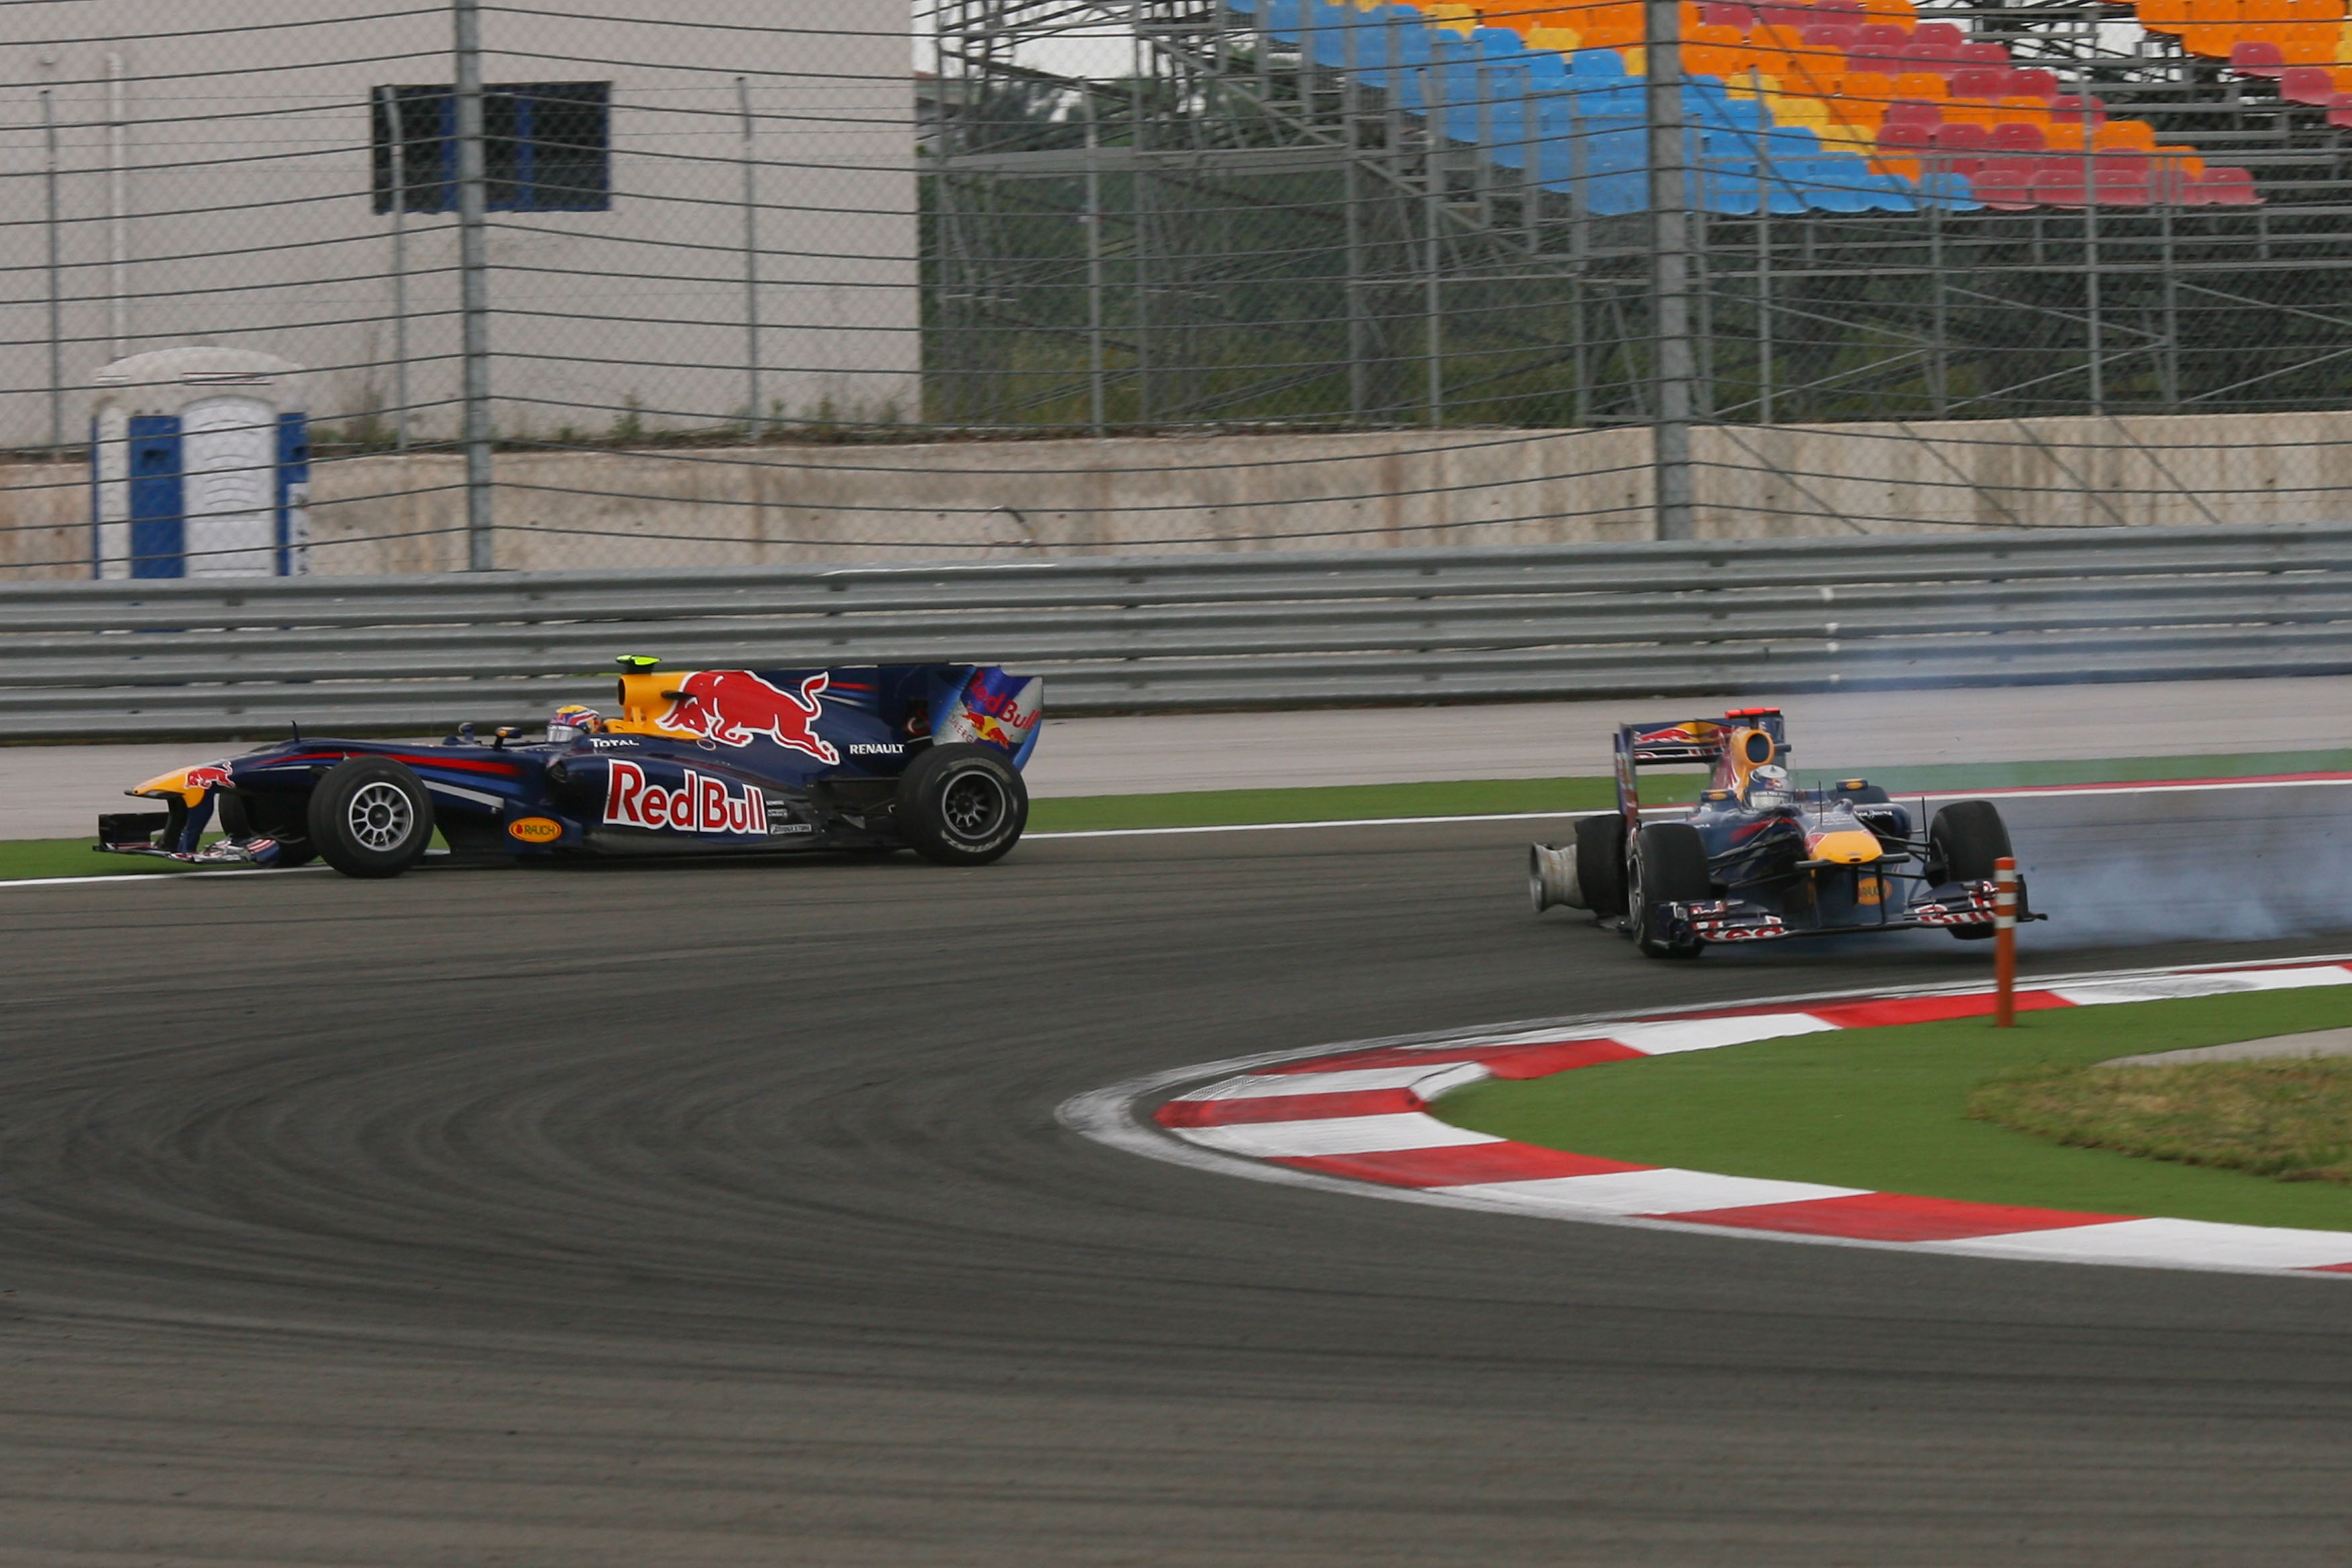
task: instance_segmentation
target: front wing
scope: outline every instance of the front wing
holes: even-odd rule
[[[1650,910],[1651,929],[1640,934],[1657,945],[1685,946],[1694,942],[1745,942],[1805,936],[1872,933],[1920,929],[1980,928],[1990,931],[1995,924],[1996,884],[1990,880],[1947,884],[1931,889],[1899,913],[1875,919],[1793,924],[1780,913],[1756,900],[1734,899],[1659,904]],[[2024,911],[2021,882],[2019,922],[2043,920],[2048,916]]]

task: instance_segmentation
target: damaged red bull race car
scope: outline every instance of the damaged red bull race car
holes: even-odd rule
[[[1945,805],[1918,837],[1913,813],[1863,778],[1848,778],[1822,788],[1797,788],[1783,763],[1790,749],[1779,709],[1731,710],[1721,719],[1620,725],[1614,742],[1618,809],[1580,820],[1574,844],[1530,846],[1529,897],[1538,914],[1557,904],[1617,921],[1647,957],[1692,959],[1709,942],[1743,942],[1809,935],[1940,928],[1963,940],[1990,938],[1995,931],[1995,861],[2012,853],[2006,827],[1991,804],[1975,800]],[[1642,769],[1705,766],[1712,772],[1695,808],[1650,807],[1653,817],[1672,811],[1674,820],[1645,819],[1636,784]],[[2021,877],[2017,888],[2019,921],[2047,918],[2029,912]]]
[[[417,863],[437,831],[454,853],[469,858],[770,853],[798,849],[910,849],[940,864],[973,867],[998,859],[1016,844],[1027,821],[1028,797],[1021,773],[1036,743],[1044,683],[990,667],[943,665],[662,673],[656,658],[625,658],[610,715],[573,704],[556,710],[541,741],[523,741],[505,728],[485,741],[466,724],[436,745],[301,737],[151,780],[125,793],[161,804],[163,810],[102,815],[98,849],[202,865],[297,866],[316,858],[353,877],[394,877]]]

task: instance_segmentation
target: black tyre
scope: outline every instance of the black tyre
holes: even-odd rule
[[[1000,749],[975,743],[957,743],[928,749],[908,766],[898,787],[893,816],[906,843],[927,859],[948,866],[976,866],[992,862],[1013,847],[1025,826],[1029,802],[1023,776]]]
[[[1577,882],[1590,910],[1601,917],[1626,913],[1626,831],[1622,816],[1613,812],[1606,816],[1581,818],[1576,825]]]
[[[310,799],[307,813],[310,844],[331,867],[347,875],[362,878],[394,878],[423,857],[436,829],[431,802],[424,784],[412,770],[398,762],[380,757],[353,757],[337,765],[320,781]]]
[[[1988,802],[1958,802],[1937,811],[1928,834],[1929,852],[1924,870],[1930,887],[1956,881],[1980,881],[1994,878],[1997,859],[2013,855],[2011,841],[1996,808]],[[1956,941],[1989,941],[1996,932],[1988,925],[1948,927]]]
[[[1706,848],[1698,830],[1684,823],[1644,825],[1634,837],[1628,874],[1629,912],[1641,952],[1652,958],[1696,958],[1702,945],[1696,942],[1673,942],[1654,941],[1651,932],[1653,910],[1666,903],[1707,901],[1714,897]]]

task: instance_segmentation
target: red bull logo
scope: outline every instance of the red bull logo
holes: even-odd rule
[[[821,695],[830,685],[829,674],[821,672],[803,679],[796,692],[779,688],[748,670],[698,671],[687,675],[659,722],[661,728],[688,732],[719,744],[740,748],[760,736],[829,764],[841,760],[836,748],[814,731],[823,712]]]
[[[216,763],[190,768],[184,774],[184,786],[188,792],[203,791],[229,786],[233,781],[227,763]]]
[[[1025,743],[1042,711],[1043,679],[1016,678],[1000,669],[985,669],[975,673],[937,738],[942,742],[983,742],[1016,752]]]
[[[650,782],[641,766],[616,758],[609,763],[608,792],[602,820],[610,825],[684,832],[743,836],[765,835],[769,832],[767,806],[763,791],[746,785],[739,796],[727,782],[684,769],[682,784],[674,790]]]

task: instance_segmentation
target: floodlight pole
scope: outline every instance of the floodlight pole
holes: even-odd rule
[[[459,240],[463,418],[466,463],[467,569],[485,572],[493,568],[492,452],[487,269],[487,203],[479,0],[452,0]]]
[[[1690,540],[1695,534],[1691,423],[1695,374],[1689,320],[1689,226],[1682,69],[1679,43],[1682,0],[1646,0],[1645,75],[1652,232],[1653,422],[1655,536],[1661,540]]]

